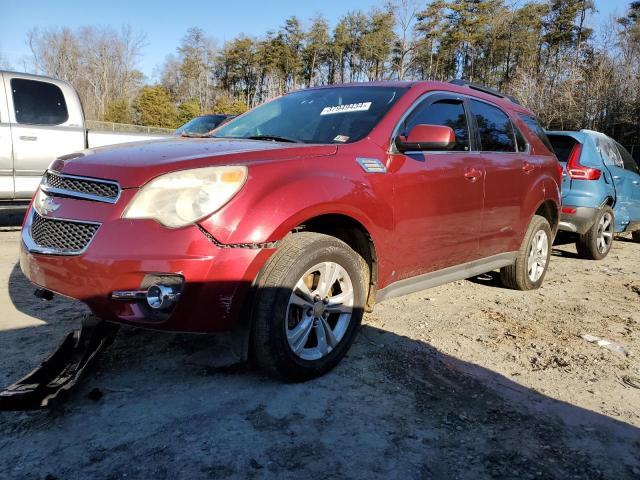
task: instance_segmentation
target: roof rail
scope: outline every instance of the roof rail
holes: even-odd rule
[[[513,103],[520,104],[520,102],[513,96],[502,93],[500,91],[487,87],[483,85],[461,79],[453,79],[448,82],[459,86],[466,86],[472,89],[495,96],[501,98],[505,98]]]

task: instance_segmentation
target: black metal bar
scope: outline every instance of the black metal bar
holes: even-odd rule
[[[513,96],[505,94],[499,91],[483,85],[461,79],[451,79],[449,83],[460,86],[466,86],[472,89],[486,93],[501,98],[505,98],[513,103],[520,104],[520,102]]]
[[[56,350],[37,368],[20,380],[0,392],[0,410],[32,410],[52,406],[63,401],[71,390],[77,385],[99,352],[111,344],[117,334],[118,326],[91,316],[83,318],[81,329],[70,332]]]

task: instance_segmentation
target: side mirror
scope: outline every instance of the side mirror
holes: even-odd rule
[[[447,126],[419,124],[412,128],[407,136],[397,136],[395,142],[397,149],[403,153],[407,151],[444,150],[448,150],[454,147],[456,141],[455,134],[452,128]]]

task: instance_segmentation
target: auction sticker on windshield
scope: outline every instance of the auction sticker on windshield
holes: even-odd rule
[[[321,111],[320,115],[328,115],[333,114],[353,112],[362,111],[366,111],[370,109],[372,102],[360,102],[362,103],[357,103],[327,107],[326,107]]]

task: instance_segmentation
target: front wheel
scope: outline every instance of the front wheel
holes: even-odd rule
[[[364,311],[366,288],[369,272],[366,262],[345,243],[336,238],[318,233],[302,232],[292,234],[283,241],[278,250],[264,266],[256,282],[256,292],[253,309],[252,347],[258,365],[276,376],[292,381],[303,381],[322,375],[337,365],[347,352],[353,342]]]
[[[600,260],[607,256],[611,248],[614,234],[614,213],[610,206],[605,206],[599,213],[592,227],[584,234],[579,236],[576,242],[576,247],[578,254],[581,258],[593,260]]]
[[[640,230],[637,230],[632,232],[632,238],[634,242],[640,243]]]
[[[500,270],[501,281],[506,287],[518,290],[532,290],[540,287],[545,277],[549,262],[552,243],[552,236],[550,224],[543,216],[534,215],[525,235],[523,243],[514,263]]]

